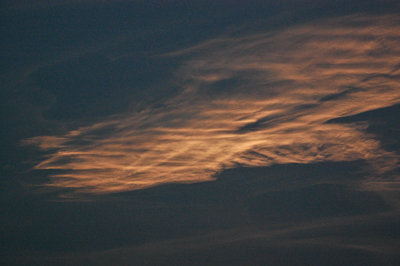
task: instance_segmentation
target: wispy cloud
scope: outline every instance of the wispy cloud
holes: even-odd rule
[[[382,239],[373,234],[360,238],[359,233],[361,227],[363,232],[378,225],[382,225],[382,221],[389,221],[393,219],[398,219],[399,212],[392,212],[369,216],[349,217],[345,218],[339,217],[327,220],[322,220],[303,223],[289,224],[279,228],[244,228],[218,231],[199,236],[151,242],[141,245],[123,247],[88,253],[68,253],[45,256],[31,257],[24,255],[18,258],[22,261],[43,261],[51,265],[63,263],[78,265],[108,265],[110,261],[120,264],[129,264],[133,261],[138,264],[155,265],[168,265],[186,257],[186,261],[195,262],[205,257],[208,265],[220,265],[221,260],[217,259],[222,255],[223,260],[227,260],[240,250],[239,263],[233,265],[240,265],[244,260],[251,261],[256,256],[261,256],[263,261],[271,261],[271,265],[283,260],[281,254],[287,255],[294,254],[293,262],[303,258],[317,257],[321,260],[321,256],[330,258],[332,263],[332,255],[338,252],[342,254],[363,254],[371,257],[372,262],[379,261],[379,256],[383,256],[388,260],[398,257],[399,240],[392,238]],[[341,261],[349,260],[345,257]],[[352,230],[358,233],[351,234]]]
[[[384,172],[398,165],[398,156],[382,149],[378,141],[364,131],[366,125],[360,124],[343,125],[325,122],[333,119],[393,105],[400,102],[400,48],[398,44],[400,40],[399,18],[393,16],[377,17],[355,16],[303,25],[276,32],[243,37],[226,37],[209,41],[198,46],[167,55],[188,58],[176,74],[175,81],[183,91],[176,97],[164,101],[162,107],[148,109],[141,112],[110,117],[99,123],[79,128],[62,136],[40,136],[24,141],[50,151],[50,155],[34,168],[58,170],[58,174],[52,174],[49,186],[75,189],[79,192],[106,193],[134,190],[171,182],[188,183],[213,180],[213,176],[223,169],[238,165],[251,166],[292,163],[309,163],[325,161],[347,161],[361,159],[368,160],[377,172]]]

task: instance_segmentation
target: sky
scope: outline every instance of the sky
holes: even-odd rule
[[[0,192],[0,261],[6,265],[396,265],[400,262],[400,123],[400,5],[393,1],[308,1],[304,0],[264,1],[171,1],[44,0],[40,1],[6,1],[2,7],[1,53]]]

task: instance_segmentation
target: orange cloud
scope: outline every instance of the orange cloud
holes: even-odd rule
[[[62,136],[40,136],[24,141],[46,150],[54,150],[50,156],[37,165],[34,169],[54,169],[60,172],[51,176],[51,181],[47,186],[76,189],[77,192],[106,193],[134,190],[171,182],[188,183],[212,180],[216,173],[239,164],[246,166],[265,166],[273,164],[298,163],[309,163],[325,161],[347,161],[361,159],[368,160],[377,172],[383,172],[395,168],[399,161],[395,154],[382,150],[378,141],[364,131],[366,125],[360,124],[349,125],[325,123],[331,119],[355,114],[400,103],[400,82],[399,74],[400,56],[398,18],[393,16],[377,17],[356,16],[298,26],[283,31],[238,38],[220,38],[166,56],[191,56],[190,60],[183,63],[181,69],[176,75],[176,83],[182,87],[182,93],[174,98],[165,100],[164,107],[105,119],[103,122],[79,128]]]

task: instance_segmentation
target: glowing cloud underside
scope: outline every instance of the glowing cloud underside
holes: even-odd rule
[[[393,105],[400,102],[400,31],[398,17],[348,17],[331,21],[294,27],[283,31],[240,38],[223,38],[212,40],[195,47],[174,53],[167,56],[190,56],[191,60],[185,61],[175,77],[183,92],[175,98],[165,100],[164,107],[116,117],[109,118],[103,122],[74,130],[63,136],[43,136],[32,138],[26,142],[54,152],[38,165],[35,169],[56,169],[58,173],[51,176],[50,186],[65,188],[75,188],[77,192],[106,193],[134,190],[171,182],[189,183],[212,180],[214,175],[220,171],[238,164],[246,166],[267,166],[273,164],[298,163],[309,163],[325,161],[347,161],[361,159],[368,160],[376,171],[383,172],[393,168],[397,163],[397,156],[381,149],[379,142],[363,131],[365,125],[349,125],[325,123],[329,120]]]

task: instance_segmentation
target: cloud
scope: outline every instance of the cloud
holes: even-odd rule
[[[390,259],[398,259],[398,251],[399,241],[394,238],[382,239],[376,229],[398,219],[399,213],[396,211],[387,213],[366,216],[340,217],[300,223],[282,224],[276,228],[237,228],[229,230],[222,230],[198,236],[164,240],[94,252],[62,253],[30,257],[24,254],[18,259],[25,263],[39,261],[45,265],[107,265],[111,264],[128,265],[134,263],[140,265],[170,265],[179,262],[185,261],[190,264],[201,265],[220,265],[221,261],[226,262],[232,260],[232,265],[242,265],[243,261],[250,262],[257,261],[270,262],[274,264],[285,262],[287,257],[291,257],[297,263],[307,257],[310,261],[327,259],[334,266],[337,262],[332,262],[333,254],[340,252],[340,262],[350,262],[356,257],[359,261],[359,255],[367,256],[373,264]],[[360,232],[369,232],[364,237],[360,237]],[[365,265],[357,260],[356,265]]]
[[[266,166],[274,164],[300,163],[304,164],[327,161],[338,161],[367,160],[377,175],[398,167],[398,156],[382,149],[379,142],[364,130],[368,124],[336,124],[327,122],[335,118],[352,115],[400,103],[400,77],[398,71],[400,59],[398,16],[352,16],[333,20],[321,21],[289,28],[285,30],[240,37],[225,37],[208,41],[198,46],[165,55],[171,57],[186,58],[173,79],[182,91],[178,96],[164,100],[160,106],[149,108],[138,113],[123,114],[106,118],[101,122],[76,129],[62,136],[41,136],[29,139],[24,142],[49,151],[49,155],[34,168],[40,170],[53,170],[47,186],[73,189],[77,192],[98,193],[109,193],[134,190],[172,182],[189,183],[214,180],[215,174],[224,169],[238,166]]]

